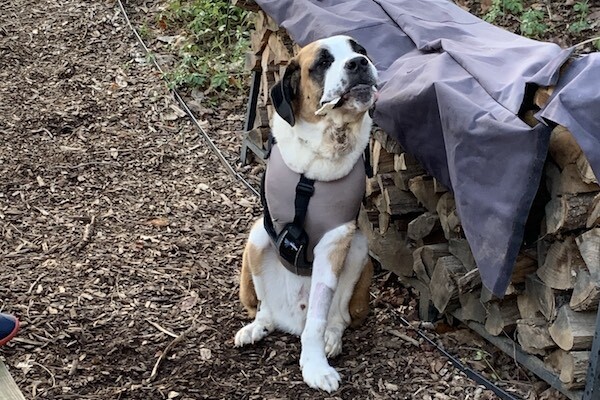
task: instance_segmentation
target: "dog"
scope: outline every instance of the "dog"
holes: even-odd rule
[[[363,47],[349,36],[334,36],[308,44],[289,62],[282,79],[271,88],[271,97],[275,112],[272,121],[272,134],[275,140],[265,174],[263,203],[269,212],[253,224],[243,255],[240,282],[240,300],[254,321],[240,329],[235,336],[234,343],[238,347],[258,342],[276,329],[301,336],[300,365],[304,381],[313,388],[331,392],[339,388],[341,377],[326,359],[341,354],[342,336],[347,327],[361,325],[369,311],[369,288],[373,273],[366,238],[357,227],[356,220],[365,189],[365,169],[363,154],[368,144],[372,121],[368,112],[376,100],[377,71]],[[295,236],[280,238],[288,233],[289,224],[299,215],[294,202],[298,200],[299,176],[314,183],[302,228],[309,232],[303,243],[294,247]],[[292,265],[300,258],[313,259],[306,265]],[[288,250],[293,252],[301,248],[306,253],[283,254]]]

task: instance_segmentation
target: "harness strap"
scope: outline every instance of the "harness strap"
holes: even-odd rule
[[[295,208],[295,214],[293,222],[296,226],[303,228],[310,199],[314,193],[314,180],[307,178],[302,174],[296,187]]]

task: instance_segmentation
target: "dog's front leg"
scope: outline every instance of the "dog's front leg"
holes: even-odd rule
[[[305,326],[301,336],[302,348],[300,362],[304,380],[310,387],[331,392],[338,389],[341,378],[337,371],[329,365],[325,350],[325,332],[327,325],[327,320],[333,297],[338,285],[339,276],[351,243],[356,227],[353,221],[326,233],[315,248],[308,312]]]

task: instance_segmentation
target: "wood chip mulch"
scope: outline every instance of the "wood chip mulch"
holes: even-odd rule
[[[260,214],[259,202],[245,187],[230,178],[172,98],[158,74],[136,44],[114,1],[84,0],[5,0],[0,10],[0,295],[3,311],[18,315],[22,322],[22,332],[0,351],[26,398],[61,399],[455,399],[492,399],[496,398],[451,366],[441,354],[399,323],[400,314],[415,322],[415,294],[399,285],[389,273],[380,272],[373,286],[373,311],[364,327],[346,332],[343,355],[332,361],[344,377],[340,390],[330,395],[309,389],[300,379],[298,338],[276,333],[260,344],[242,349],[233,348],[233,335],[247,320],[237,299],[237,277],[242,249],[250,223]],[[467,331],[453,328],[446,334],[428,333],[487,374],[495,374],[505,389],[532,399],[551,399],[551,392]],[[216,107],[199,112],[203,126],[213,135],[230,160],[237,159],[244,112],[244,97],[234,97]],[[254,185],[258,182],[257,166],[239,168]],[[494,356],[481,359],[472,355],[478,350]]]

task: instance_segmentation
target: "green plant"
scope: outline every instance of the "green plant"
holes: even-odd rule
[[[547,26],[542,22],[544,19],[544,12],[540,10],[530,9],[522,13],[521,17],[520,30],[523,35],[529,37],[538,37],[544,34],[547,30]]]
[[[215,92],[223,92],[233,88],[242,88],[244,80],[239,78],[245,75],[243,65],[244,53],[247,48],[249,39],[249,23],[248,12],[232,5],[226,0],[173,0],[159,17],[158,24],[163,30],[184,28],[188,40],[178,49],[182,59],[175,68],[166,75],[171,87],[195,87],[203,90]]]
[[[590,25],[587,19],[589,12],[589,7],[588,0],[580,1],[574,4],[573,8],[577,15],[578,20],[574,22],[569,25],[569,31],[573,33],[578,34],[585,30],[590,28]]]
[[[523,4],[521,0],[492,0],[492,4],[488,11],[484,16],[483,19],[488,22],[492,23],[499,17],[507,15],[508,13],[516,15],[519,13],[523,12]]]

